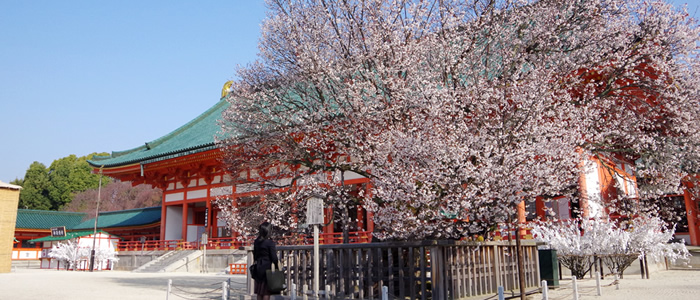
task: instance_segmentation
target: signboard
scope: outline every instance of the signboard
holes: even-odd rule
[[[51,227],[51,236],[54,237],[65,237],[65,226],[61,226],[57,227]]]
[[[311,225],[318,224],[324,224],[323,204],[323,200],[319,198],[313,197],[307,200],[307,213],[306,217],[307,221],[307,224]]]

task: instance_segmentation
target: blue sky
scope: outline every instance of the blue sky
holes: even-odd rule
[[[167,134],[195,117],[218,101],[223,83],[234,78],[236,65],[245,65],[255,60],[261,20],[266,16],[263,0],[195,1],[84,1],[64,0],[58,1],[0,0],[0,142],[0,180],[6,182],[23,177],[31,162],[37,161],[49,166],[53,160],[73,154],[83,156],[93,152],[108,152],[130,149]],[[689,3],[690,15],[700,16],[700,11],[696,12],[700,0],[677,0],[676,3]]]
[[[166,134],[197,116],[219,100],[222,86],[226,81],[234,78],[236,65],[246,65],[255,59],[261,22],[265,15],[263,0],[205,1],[30,1],[0,0],[0,151],[0,180],[6,182],[23,177],[32,161],[39,161],[48,167],[53,160],[73,154],[83,156],[93,152],[107,152],[130,149]]]

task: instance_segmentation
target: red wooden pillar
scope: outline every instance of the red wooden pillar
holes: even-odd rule
[[[374,230],[373,213],[373,212],[366,210],[366,231],[370,232],[371,234]],[[372,188],[371,190],[372,185],[371,182],[367,182],[365,186],[365,192],[368,196],[368,199],[372,199],[372,192],[371,194]]]
[[[693,200],[693,196],[690,192],[689,189],[692,184],[688,184],[688,186],[684,191],[684,197],[690,238],[691,240],[691,245],[700,245],[700,222],[698,222],[698,205],[697,200]]]
[[[182,235],[181,239],[184,241],[187,241],[187,229],[188,221],[187,223],[188,217],[188,205],[187,203],[183,203],[182,222]]]
[[[523,224],[527,222],[526,215],[526,206],[525,208],[526,203],[525,200],[520,202],[517,206],[517,216],[518,220],[516,221],[520,224]],[[525,236],[527,233],[526,227],[525,229],[523,225],[521,225],[516,228],[519,228],[521,237]]]
[[[371,211],[367,211],[367,216],[366,229],[367,231],[372,232],[374,231],[373,212]]]
[[[330,234],[334,233],[334,222],[330,222],[327,226],[323,226],[323,230],[322,232],[326,234]],[[332,208],[324,208],[324,215],[325,213],[324,219],[327,221],[331,220],[333,217],[333,212]]]
[[[365,226],[364,215],[365,210],[363,209],[362,205],[357,205],[357,209],[356,207],[357,213],[357,225],[358,231],[362,231],[365,230]]]
[[[211,213],[212,219],[210,222],[212,225],[212,232],[210,236],[211,237],[221,237],[219,236],[218,227],[218,215],[219,211],[217,210],[213,210]]]
[[[526,221],[526,216],[525,201],[521,201],[517,206],[516,208],[517,212],[517,221],[520,223],[525,223]]]
[[[209,237],[213,237],[211,225],[213,221],[213,215],[211,203],[211,199],[207,197],[206,204],[206,208],[205,215],[206,213],[205,220],[206,220],[205,225],[205,231]],[[209,190],[206,195],[209,196]]]
[[[537,219],[545,221],[546,219],[547,221],[546,205],[545,205],[543,197],[539,196],[537,197],[536,198],[535,203],[536,215]]]
[[[165,202],[163,199],[163,204],[161,210],[160,230],[159,239],[161,241],[165,240],[165,236],[166,224],[167,224],[166,219],[167,215],[166,214],[167,208],[168,206],[164,204]],[[163,197],[165,197],[165,193],[164,192]]]

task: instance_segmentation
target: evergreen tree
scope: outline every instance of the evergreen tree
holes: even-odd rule
[[[20,193],[20,197],[18,207],[24,209],[32,209],[47,210],[51,208],[51,202],[48,190],[50,184],[49,180],[48,171],[42,163],[34,161],[29,167],[23,179],[17,179],[12,182],[22,182],[20,184],[23,188]]]
[[[32,163],[23,179],[17,179],[12,182],[23,187],[20,196],[18,208],[46,210],[59,210],[71,202],[75,194],[91,189],[97,189],[99,181],[99,175],[92,173],[92,168],[86,161],[97,153],[94,153],[86,156],[78,157],[75,155],[70,155],[53,161],[48,169],[44,164],[37,162]],[[107,177],[103,177],[103,185],[112,181]]]
[[[97,188],[99,183],[99,175],[92,173],[92,168],[86,161],[95,154],[94,153],[87,156],[79,157],[72,155],[56,160],[52,163],[49,169],[49,178],[50,182],[49,191],[49,196],[51,200],[51,210],[59,210],[71,202],[75,194],[90,189]],[[103,180],[103,184],[107,183],[108,178],[106,176]]]

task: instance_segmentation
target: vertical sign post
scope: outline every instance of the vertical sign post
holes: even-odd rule
[[[314,277],[313,286],[314,296],[318,297],[319,291],[319,232],[318,225],[323,223],[324,219],[323,210],[323,200],[316,197],[312,197],[307,200],[307,225],[313,225],[314,229],[313,263],[313,273]]]
[[[201,273],[207,273],[206,251],[207,249],[208,239],[208,235],[207,233],[203,233],[201,237],[200,243],[201,243],[203,251],[203,256]]]

